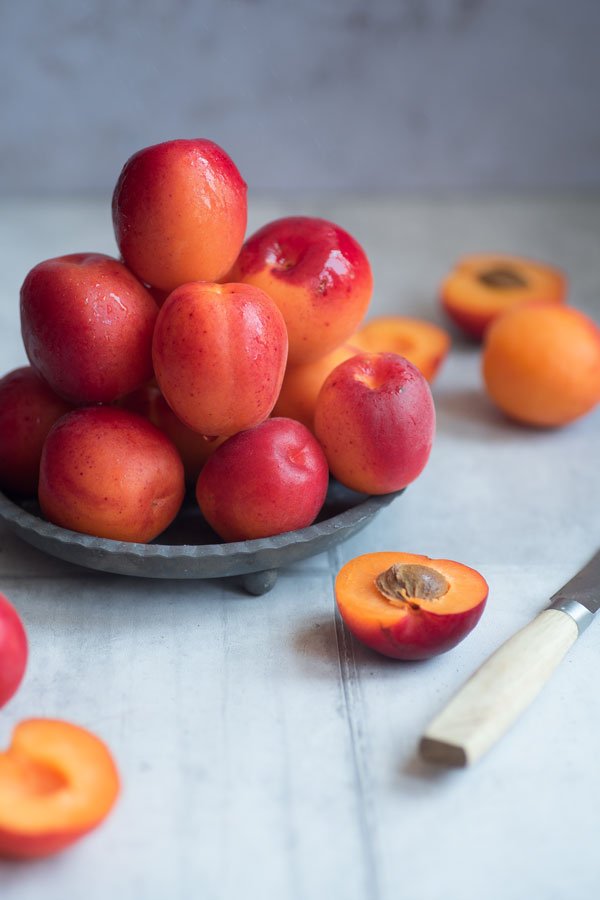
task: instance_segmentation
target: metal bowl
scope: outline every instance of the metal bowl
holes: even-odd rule
[[[377,496],[358,494],[331,480],[324,506],[316,522],[307,528],[266,538],[238,542],[222,543],[204,520],[193,497],[187,497],[178,516],[168,529],[150,544],[118,541],[90,536],[55,526],[42,518],[36,500],[15,501],[0,493],[0,519],[19,537],[35,547],[57,558],[89,568],[117,574],[154,578],[195,579],[243,576],[242,585],[249,593],[263,594],[275,585],[279,568],[325,551],[354,535],[368,524],[376,514],[402,492]]]

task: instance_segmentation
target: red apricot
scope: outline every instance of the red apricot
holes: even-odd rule
[[[4,706],[16,692],[23,678],[27,664],[28,648],[26,633],[21,620],[15,608],[4,595],[0,593],[0,708]]]
[[[125,262],[142,281],[163,291],[170,291],[185,283],[198,280],[215,281],[225,275],[235,261],[243,241],[247,218],[247,187],[231,158],[217,144],[205,139],[168,141],[139,150],[125,164],[115,188],[112,204],[115,236]]]
[[[0,488],[8,493],[26,496],[36,496],[40,462],[43,444],[50,429],[57,419],[72,409],[71,405],[56,394],[33,368],[25,366],[8,373],[0,381]]]
[[[141,542],[150,541],[166,528],[177,514],[184,496],[184,476],[182,462],[172,442],[157,428],[144,418],[128,411],[109,407],[88,407],[71,412],[58,421],[49,433],[43,449],[40,469],[39,500],[44,515],[54,524],[76,531],[117,540]]]
[[[372,273],[366,254],[356,240],[339,226],[322,219],[306,217],[289,217],[274,221],[264,226],[246,241],[227,279],[254,285],[264,290],[276,303],[284,316],[289,338],[289,362],[293,365],[302,364],[326,355],[349,338],[365,315],[372,293]]]
[[[137,388],[152,376],[151,343],[158,308],[147,290],[122,263],[105,255],[80,253],[43,261],[30,271],[21,287],[21,322],[24,345],[30,362],[56,393],[75,404],[109,402]]]
[[[236,541],[265,537],[306,527],[314,521],[324,502],[328,485],[327,461],[319,444],[309,430],[299,422],[283,418],[271,418],[252,429],[240,432],[227,440],[215,451],[205,465],[198,479],[196,495],[202,513],[211,526],[225,541]]]
[[[331,372],[320,391],[315,411],[315,433],[324,448],[331,472],[339,481],[350,488],[364,493],[381,494],[403,489],[418,476],[428,460],[435,429],[435,411],[428,383],[419,370],[405,358],[389,353],[370,354],[362,353],[340,364]]]
[[[180,420],[191,429],[205,435],[229,435],[257,424],[269,415],[276,401],[284,375],[287,353],[287,336],[284,321],[276,305],[263,291],[250,285],[194,282],[182,286],[173,292],[161,308],[154,333],[153,356],[157,381],[166,400]]]

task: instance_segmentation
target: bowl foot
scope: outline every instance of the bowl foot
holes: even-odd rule
[[[256,596],[262,595],[270,591],[274,586],[278,577],[278,569],[271,569],[247,574],[242,577],[242,587],[249,593]]]

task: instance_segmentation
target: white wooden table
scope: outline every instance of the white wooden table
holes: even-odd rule
[[[443,897],[465,900],[596,900],[600,894],[600,699],[600,624],[586,632],[536,703],[500,744],[472,771],[439,771],[419,762],[414,752],[421,729],[490,651],[543,608],[548,597],[590,557],[600,542],[600,410],[563,431],[531,431],[509,424],[490,405],[482,392],[477,349],[458,340],[434,388],[439,428],[431,461],[420,479],[360,534],[339,549],[284,570],[273,592],[257,599],[242,594],[229,582],[148,581],[89,572],[44,556],[0,529],[0,587],[19,608],[30,636],[30,665],[20,692],[0,714],[0,742],[6,745],[13,723],[26,716],[60,716],[88,727],[106,739],[118,762],[125,788],[116,810],[100,829],[61,856],[28,864],[0,864],[1,900],[186,900],[193,897],[256,900],[436,900]],[[305,212],[333,218],[362,240],[373,262],[377,285],[371,314],[401,312],[442,320],[435,302],[436,285],[460,253],[487,249],[518,252],[562,265],[572,280],[572,302],[600,321],[600,197],[394,199],[296,198],[254,200],[251,228],[277,215]],[[378,656],[352,641],[336,617],[331,580],[343,562],[361,552],[398,549],[457,559],[481,570],[491,586],[489,605],[479,626],[458,648],[427,663],[401,664]],[[25,362],[18,326],[18,288],[29,267],[45,257],[81,250],[114,251],[107,197],[101,201],[3,201],[0,206],[0,356],[4,372]]]

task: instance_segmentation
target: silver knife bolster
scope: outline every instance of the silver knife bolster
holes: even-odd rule
[[[573,599],[559,593],[553,599],[551,603],[547,608],[561,611],[569,615],[575,622],[578,628],[579,636],[590,625],[594,618],[594,613],[583,604]]]

